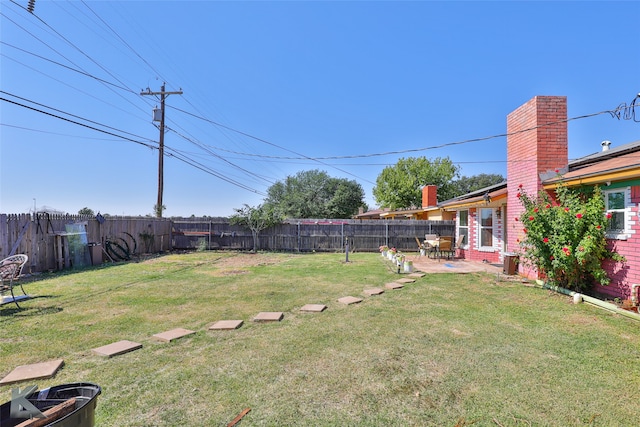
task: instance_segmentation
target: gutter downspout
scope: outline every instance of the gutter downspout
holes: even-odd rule
[[[585,302],[598,307],[635,320],[640,321],[640,314],[626,310],[620,308],[614,304],[610,303],[588,296],[556,286],[550,285],[540,280],[536,280],[537,285],[543,289],[547,289],[573,297],[574,297],[574,302],[579,302],[581,300]],[[640,285],[634,285],[637,287]]]

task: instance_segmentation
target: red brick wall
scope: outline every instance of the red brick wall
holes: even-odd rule
[[[540,173],[553,172],[567,166],[568,160],[567,124],[567,111],[566,96],[536,96],[508,115],[507,120],[507,190],[508,190],[506,227],[508,227],[507,251],[517,251],[519,247],[518,240],[522,238],[524,234],[520,223],[514,220],[524,211],[517,195],[521,187],[530,195],[536,195],[541,188]]]
[[[622,262],[604,261],[603,266],[607,271],[611,280],[611,284],[606,286],[596,285],[594,290],[599,293],[604,294],[611,298],[631,299],[631,285],[640,283],[640,224],[638,220],[639,208],[637,204],[632,207],[632,217],[631,237],[627,240],[608,240],[609,248],[614,250],[618,253],[626,258],[626,262]]]
[[[494,248],[494,252],[486,252],[477,250],[478,241],[480,237],[478,234],[478,209],[474,208],[469,209],[469,240],[470,242],[468,250],[464,251],[464,258],[473,261],[486,261],[490,263],[499,263],[501,254],[500,248]],[[498,233],[500,226],[496,223],[494,226],[494,233]]]

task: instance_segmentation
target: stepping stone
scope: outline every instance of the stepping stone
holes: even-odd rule
[[[281,321],[284,315],[283,312],[260,312],[257,316],[253,318],[254,323],[255,322],[266,322]]]
[[[379,295],[385,292],[383,291],[385,290],[378,288],[374,288],[372,289],[368,289],[364,290],[364,294],[368,295],[369,296]]]
[[[385,287],[389,289],[394,290],[400,289],[404,287],[404,285],[400,283],[396,282],[391,282],[393,283],[389,283],[385,284]]]
[[[126,340],[122,340],[114,343],[93,349],[92,351],[96,354],[100,356],[104,356],[109,358],[129,352],[142,348],[142,344]]]
[[[338,299],[338,302],[348,305],[354,304],[356,303],[360,303],[364,299],[351,296],[347,296]]]
[[[170,342],[179,338],[193,334],[195,334],[195,331],[185,329],[181,328],[177,328],[172,330],[153,335],[153,338],[157,339],[157,340],[166,342]]]
[[[241,325],[242,327],[243,322],[242,320],[222,320],[215,323],[211,326],[210,325],[209,330],[229,330],[238,329]]]
[[[300,308],[301,311],[312,312],[320,312],[324,311],[327,307],[326,305],[318,304],[307,304]]]
[[[6,376],[0,380],[0,385],[4,385],[29,380],[50,378],[54,376],[64,363],[63,359],[57,359],[51,361],[28,365],[18,366]]]
[[[416,279],[402,278],[395,281],[398,283],[402,283],[405,284],[410,283],[414,283]]]
[[[408,277],[415,278],[421,278],[427,275],[425,274],[427,273],[420,272],[416,272],[408,275]]]

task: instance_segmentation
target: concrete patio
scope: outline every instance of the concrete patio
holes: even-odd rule
[[[475,261],[471,261],[463,259],[432,259],[426,256],[412,255],[406,258],[413,262],[414,270],[429,273],[471,273],[484,272],[494,274],[503,273],[503,266],[494,264]]]

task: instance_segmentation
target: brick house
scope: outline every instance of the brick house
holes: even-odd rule
[[[608,244],[627,259],[626,263],[605,262],[604,266],[612,280],[609,286],[596,286],[595,291],[612,297],[639,299],[640,281],[640,224],[638,220],[638,207],[640,203],[640,141],[610,149],[607,140],[601,144],[603,151],[569,162],[568,157],[567,118],[567,106],[566,97],[556,96],[536,96],[508,115],[507,120],[507,181],[439,204],[440,208],[456,212],[456,237],[459,257],[474,260],[484,260],[494,263],[503,263],[505,255],[518,250],[518,239],[523,238],[523,231],[515,220],[524,209],[517,198],[517,190],[520,185],[530,194],[536,194],[542,189],[552,194],[560,179],[570,187],[599,185],[603,191],[608,211],[614,216],[607,234]],[[532,278],[537,278],[537,271],[525,271],[521,264],[519,274]]]
[[[410,220],[435,220],[439,221],[446,220],[454,220],[455,212],[446,211],[438,205],[437,198],[437,185],[427,185],[422,188],[422,206],[418,208],[408,209],[392,210],[387,208],[374,210],[366,212],[359,212],[359,214],[354,216],[354,219],[382,219],[393,220],[397,219]]]

